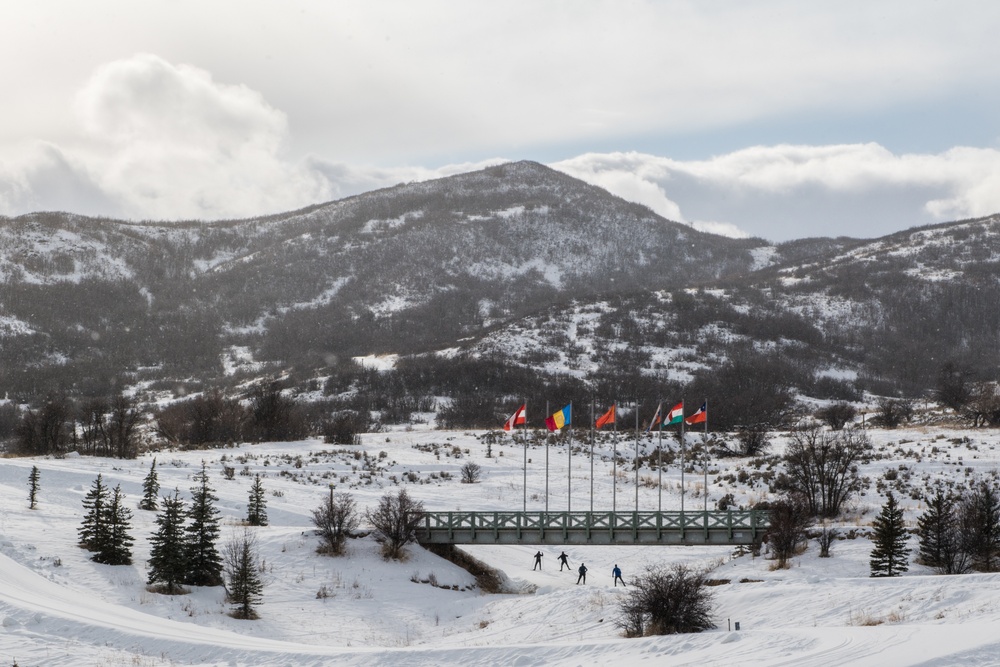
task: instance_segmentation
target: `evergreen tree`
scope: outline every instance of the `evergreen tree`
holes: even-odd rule
[[[218,512],[212,503],[218,500],[209,484],[206,466],[203,462],[202,470],[193,477],[197,485],[191,489],[192,495],[191,506],[188,512],[189,524],[186,528],[187,536],[187,559],[188,571],[184,582],[191,585],[208,586],[222,585],[222,560],[216,548],[220,530]]]
[[[903,515],[903,511],[899,506],[893,494],[889,492],[886,503],[873,523],[874,531],[872,539],[876,543],[870,555],[870,569],[872,577],[886,577],[897,576],[908,570],[908,556],[910,549],[906,547],[907,537]]]
[[[260,475],[256,474],[249,495],[246,520],[249,525],[254,526],[264,526],[268,524],[268,519],[266,511],[266,500]]]
[[[36,466],[33,466],[29,475],[29,479],[28,483],[29,487],[29,509],[35,510],[37,506],[37,496],[40,489],[39,483],[40,477],[40,472]]]
[[[99,474],[83,501],[85,513],[79,533],[80,545],[91,551],[100,551],[104,548],[109,536],[106,520],[107,515],[106,510],[108,490],[103,483],[103,476]]]
[[[152,462],[148,473],[143,482],[143,497],[139,505],[139,509],[150,511],[157,511],[157,499],[160,487],[156,470],[156,459],[154,458]]]
[[[127,565],[132,563],[131,547],[134,541],[129,532],[132,513],[124,504],[124,496],[118,484],[113,492],[105,510],[105,524],[107,532],[107,539],[100,544],[99,549],[92,559],[97,562],[112,565]]]
[[[256,536],[249,528],[245,528],[242,534],[233,537],[224,549],[225,559],[226,591],[228,601],[234,605],[233,617],[252,620],[257,617],[254,607],[262,602],[263,584],[259,571],[258,560],[258,545]]]
[[[984,480],[977,488],[972,489],[963,501],[961,512],[961,532],[963,539],[963,549],[969,556],[974,567],[979,571],[988,572],[995,571],[1000,550],[1000,497],[994,487]]]
[[[964,572],[967,568],[967,558],[962,548],[962,540],[955,500],[939,489],[934,497],[927,499],[928,509],[918,518],[919,554],[920,562],[935,569],[941,574],[952,574]]]
[[[150,538],[151,548],[149,562],[149,575],[147,583],[151,585],[158,582],[164,585],[168,594],[179,592],[180,586],[188,574],[185,545],[184,518],[184,504],[176,489],[173,497],[162,497],[162,509],[155,519],[158,529]]]

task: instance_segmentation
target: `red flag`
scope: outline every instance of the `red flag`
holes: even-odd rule
[[[503,430],[507,431],[511,431],[515,426],[525,424],[526,422],[526,404],[521,405],[515,413],[504,423]]]
[[[596,420],[596,428],[599,429],[608,424],[615,424],[616,408],[616,404],[613,404],[609,410]]]
[[[684,420],[686,424],[691,425],[698,423],[702,423],[707,421],[707,404],[703,403],[701,407],[697,411]]]

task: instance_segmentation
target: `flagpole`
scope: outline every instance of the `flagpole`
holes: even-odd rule
[[[613,445],[613,513],[616,512],[616,502],[617,480],[617,417],[613,425],[613,434],[614,438]],[[617,402],[613,403],[613,407],[617,407]]]
[[[568,476],[567,481],[568,485],[567,508],[568,513],[571,512],[571,482],[572,470],[571,471],[572,462],[572,400],[569,404],[570,410],[570,422],[568,425],[568,442],[567,446],[568,452]]]
[[[708,438],[707,397],[704,401],[705,413],[705,425],[703,443],[703,448],[704,494],[704,510],[707,514],[708,508],[708,467],[707,469],[708,461],[707,436]]]
[[[662,435],[663,419],[661,415],[658,433],[658,500],[658,513],[662,513]],[[658,415],[662,408],[662,398],[658,404],[657,413]]]
[[[635,458],[634,462],[635,468],[635,511],[638,512],[639,506],[639,403],[639,399],[636,397],[635,406]]]
[[[546,434],[545,441],[545,512],[548,513],[549,507],[549,438]],[[546,401],[546,415],[550,414],[548,401]]]
[[[684,433],[685,419],[683,418],[684,406],[683,399],[681,403],[682,417],[680,424],[681,469],[681,526],[683,531],[684,520],[683,516],[685,507],[685,457],[686,453],[685,446]]]
[[[527,455],[528,447],[527,424],[526,416],[527,410],[527,404],[526,401],[522,404],[525,406],[525,417],[523,435],[523,511],[526,512],[526,501],[527,493],[526,495],[527,477]]]
[[[596,428],[595,425],[595,408],[594,399],[592,395],[591,428],[590,455],[590,512],[593,513],[594,509],[594,452]]]

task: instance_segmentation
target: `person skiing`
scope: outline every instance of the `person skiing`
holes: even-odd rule
[[[621,576],[621,570],[616,563],[613,569],[614,583],[616,588],[618,581],[621,581],[622,585],[627,586]]]
[[[541,567],[542,559],[543,555],[541,551],[538,551],[534,557],[534,564],[533,571],[537,569],[541,571]]]
[[[581,579],[584,584],[586,583],[586,577],[587,569],[582,562],[578,570],[579,574],[578,579],[576,583],[579,584],[581,583]]]
[[[568,570],[569,568],[568,560],[568,556],[564,551],[559,555],[558,559],[560,563],[560,572],[563,571],[564,565]]]

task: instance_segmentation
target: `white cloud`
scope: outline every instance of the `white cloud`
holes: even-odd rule
[[[666,216],[702,229],[730,235],[750,233],[780,240],[820,234],[872,237],[920,224],[987,215],[1000,211],[1000,150],[957,148],[942,153],[895,155],[877,143],[827,146],[757,146],[704,160],[684,161],[636,153],[586,154],[551,166],[645,205]]]
[[[5,213],[15,214],[40,209],[62,209],[80,213],[156,219],[244,217],[284,211],[329,198],[331,189],[327,180],[306,165],[288,160],[281,150],[288,133],[286,116],[266,103],[260,94],[245,87],[215,83],[210,74],[195,67],[171,64],[156,56],[141,54],[100,67],[76,96],[75,108],[83,137],[65,147],[41,142],[15,157],[8,157],[0,181],[0,201]]]
[[[141,54],[100,67],[77,96],[76,109],[87,136],[86,147],[79,152],[102,189],[118,202],[127,216],[142,218],[213,218],[249,216],[286,210],[327,197],[326,183],[309,170],[282,157],[281,149],[288,132],[285,115],[267,104],[260,94],[245,87],[216,83],[208,72],[187,65],[174,65],[154,55]]]
[[[0,166],[0,211],[10,215],[43,209],[140,219],[211,219],[249,217],[285,211],[404,182],[421,181],[479,169],[505,160],[495,159],[435,167],[380,167],[350,165],[313,155],[293,162],[284,151],[289,129],[285,114],[269,105],[259,93],[244,86],[219,83],[208,72],[191,66],[172,64],[154,55],[141,54],[99,67],[76,96],[74,107],[84,137],[67,147],[38,142]]]
[[[500,158],[439,166],[368,166],[316,152],[300,158],[288,153],[291,134],[288,116],[250,86],[219,82],[207,71],[146,53],[106,63],[95,69],[74,98],[77,135],[63,141],[37,142],[18,155],[7,150],[0,168],[0,213],[13,214],[45,209],[140,219],[218,218],[247,217],[285,211],[404,182],[427,180],[503,162]],[[934,154],[895,154],[877,143],[856,144],[755,146],[701,160],[680,160],[639,153],[589,153],[551,165],[697,229],[734,236],[757,235],[779,240],[815,235],[875,236],[920,224],[1000,212],[1000,150],[960,147]],[[405,109],[395,110],[396,126],[388,127],[382,108],[361,125],[374,133],[373,123],[387,127],[382,143],[391,144],[399,132],[421,133],[425,117],[435,109],[423,91],[414,94],[428,105],[411,118]],[[459,137],[479,116],[473,115],[451,127]],[[518,132],[517,114],[534,114],[533,107],[513,115],[508,139]],[[530,63],[520,51],[510,57],[527,71]],[[396,54],[401,45],[393,43],[381,57]],[[347,122],[355,111],[345,95]],[[502,109],[518,104],[510,100],[497,100]],[[372,80],[380,85],[389,83],[382,73]],[[450,113],[432,123],[449,123]],[[586,13],[595,22],[601,12]],[[480,82],[461,94],[473,94]]]

